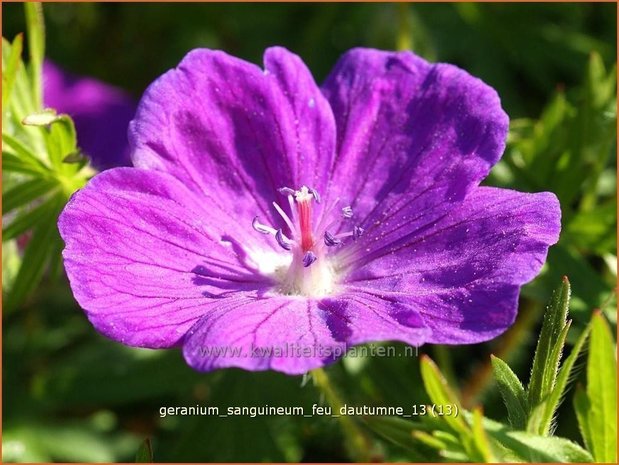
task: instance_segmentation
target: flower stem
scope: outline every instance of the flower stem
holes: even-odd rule
[[[332,385],[327,374],[321,367],[311,371],[315,386],[317,386],[324,395],[327,402],[331,407],[334,415],[338,415],[338,419],[341,424],[343,432],[347,442],[347,448],[354,459],[360,462],[369,462],[371,458],[371,445],[369,439],[356,422],[350,417],[346,415],[340,415],[339,413],[344,404],[336,390]]]
[[[396,44],[397,50],[412,50],[413,43],[411,31],[412,27],[410,19],[409,5],[406,3],[398,3],[397,6],[398,28]]]

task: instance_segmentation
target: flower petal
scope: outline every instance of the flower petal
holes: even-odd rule
[[[266,298],[254,298],[245,296],[229,303],[225,302],[204,316],[202,320],[194,326],[188,334],[183,347],[184,356],[188,364],[197,370],[206,371],[227,367],[237,367],[256,371],[272,369],[289,374],[301,374],[331,362],[343,355],[346,349],[346,342],[339,333],[337,326],[331,328],[329,320],[331,314],[321,308],[318,301],[309,299],[278,296]]]
[[[169,71],[152,84],[144,94],[135,119],[130,126],[130,138],[133,148],[132,159],[135,166],[166,171],[183,180],[190,189],[201,194],[210,202],[220,202],[224,199],[230,199],[229,211],[248,225],[256,214],[273,220],[274,211],[270,203],[283,197],[276,191],[283,186],[297,188],[304,184],[320,190],[325,183],[334,150],[335,138],[334,119],[329,106],[306,67],[297,56],[281,48],[270,48],[265,53],[265,70],[219,51],[200,49],[190,52],[176,69]]]
[[[356,255],[348,265],[352,271],[348,278],[349,285],[357,287],[366,287],[398,297],[416,309],[432,332],[429,342],[451,344],[483,341],[500,334],[513,322],[516,314],[519,289],[521,285],[531,280],[540,270],[545,260],[549,246],[557,242],[560,230],[560,208],[557,198],[551,193],[528,194],[502,189],[483,187],[474,190],[459,208],[444,212],[440,220],[422,226],[399,229],[400,237],[390,236],[389,240],[366,243],[367,253]],[[392,218],[393,224],[406,224],[403,218]]]
[[[91,159],[93,166],[100,170],[108,169],[114,167],[130,165],[127,131],[129,123],[135,114],[136,104],[131,96],[119,89],[92,78],[74,76],[65,72],[51,61],[45,60],[43,74],[44,97],[45,105],[53,108],[60,112],[69,114],[73,118],[78,136],[78,144]]]
[[[96,328],[105,335],[128,345],[148,347],[167,347],[175,345],[190,327],[208,310],[209,306],[237,292],[255,291],[269,285],[271,280],[259,274],[252,264],[249,247],[240,248],[235,245],[244,239],[234,221],[214,206],[206,205],[181,183],[168,174],[131,168],[115,168],[102,173],[92,179],[85,188],[74,195],[59,218],[59,229],[66,245],[63,255],[66,269],[74,295]],[[217,223],[231,230],[238,229],[236,239],[221,235]]]
[[[338,333],[351,345],[380,341],[398,341],[407,343],[414,346],[420,346],[428,340],[430,331],[419,314],[413,307],[398,299],[385,295],[380,291],[374,292],[366,288],[353,289],[349,286],[344,293],[339,294],[335,297],[322,300],[319,307],[329,312],[333,327],[337,323]]]
[[[184,354],[189,365],[198,370],[205,371],[227,367],[238,367],[250,370],[275,370],[290,374],[300,374],[332,362],[345,354],[351,345],[382,340],[397,340],[419,346],[427,339],[429,332],[418,314],[410,306],[364,291],[357,291],[321,300],[275,296],[255,298],[246,294],[234,299],[228,299],[208,314],[190,330],[184,345]]]
[[[432,216],[435,206],[461,201],[469,190],[484,178],[503,153],[508,126],[508,117],[501,108],[498,96],[492,88],[455,66],[444,64],[431,64],[409,52],[388,52],[358,48],[347,52],[339,61],[322,86],[334,112],[338,134],[330,194],[350,204],[364,227],[389,216],[395,209],[413,214],[423,208],[427,217]]]

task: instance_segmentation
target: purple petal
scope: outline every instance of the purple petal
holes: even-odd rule
[[[131,168],[115,168],[99,174],[72,197],[59,219],[59,229],[66,245],[63,255],[65,266],[74,295],[95,327],[104,334],[127,345],[157,348],[174,346],[196,321],[215,304],[219,304],[231,296],[264,288],[271,284],[270,280],[258,274],[246,253],[254,243],[248,242],[245,251],[235,246],[240,242],[265,238],[249,228],[251,236],[244,237],[242,229],[229,217],[215,206],[206,204],[182,184],[168,174]],[[235,238],[220,234],[220,228],[237,232]]]
[[[336,157],[329,193],[332,198],[339,196],[351,206],[363,227],[389,216],[394,209],[413,214],[423,208],[429,218],[433,214],[433,208],[439,205],[461,201],[469,190],[483,179],[502,154],[508,127],[508,117],[501,108],[499,98],[493,89],[455,66],[444,64],[432,65],[409,52],[386,52],[368,49],[352,49],[341,58],[321,88],[333,108],[338,133]]]
[[[264,53],[265,70],[222,52],[203,49],[191,51],[175,69],[163,75],[148,88],[143,97],[136,116],[130,127],[130,138],[133,148],[132,159],[135,166],[160,170],[171,173],[210,202],[228,199],[230,212],[250,225],[255,214],[273,222],[272,201],[282,199],[277,190],[283,186],[298,188],[302,185],[309,185],[320,191],[325,185],[334,150],[335,138],[334,120],[329,106],[306,67],[298,57],[281,48],[271,48]]]
[[[101,170],[119,166],[130,165],[127,131],[129,123],[135,114],[136,104],[128,94],[117,88],[91,78],[80,77],[67,73],[47,59],[44,64],[43,79],[45,105],[53,108],[60,112],[69,114],[74,120],[78,137],[78,144],[91,159],[94,167]]]
[[[421,226],[409,227],[406,218],[396,216],[389,219],[388,225],[400,232],[398,236],[386,234],[385,241],[368,240],[380,236],[379,230],[369,231],[360,240],[364,253],[350,254],[348,264],[351,271],[348,280],[350,286],[371,289],[400,299],[416,309],[432,332],[428,342],[449,344],[478,342],[492,338],[503,332],[515,319],[519,287],[536,276],[545,260],[549,246],[557,242],[560,230],[560,208],[557,198],[551,193],[528,194],[502,189],[482,187],[474,190],[458,208],[444,211],[440,220]]]
[[[427,339],[429,332],[417,312],[405,304],[369,293],[352,291],[336,297],[322,300],[292,298],[280,296],[259,299],[243,296],[223,302],[196,324],[187,335],[184,346],[184,354],[187,361],[194,369],[205,371],[227,367],[238,367],[250,370],[263,370],[272,369],[290,374],[300,374],[334,361],[341,356],[353,345],[372,341],[397,340],[419,346]]]
[[[238,367],[250,370],[266,370],[271,369],[290,374],[301,374],[333,361],[345,353],[346,344],[336,327],[330,328],[330,312],[320,306],[317,300],[293,298],[280,296],[268,298],[240,298],[230,303],[224,302],[208,314],[190,330],[184,343],[183,352],[188,364],[197,370],[206,371],[227,367]]]
[[[415,308],[403,302],[398,298],[389,297],[380,292],[374,292],[367,289],[350,287],[341,294],[321,301],[320,307],[328,311],[330,324],[334,331],[338,332],[340,338],[344,338],[349,345],[380,341],[401,341],[415,346],[419,346],[426,342],[430,335],[430,331]]]

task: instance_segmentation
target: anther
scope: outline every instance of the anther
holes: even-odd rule
[[[275,234],[275,229],[270,227],[266,225],[261,224],[258,220],[258,216],[255,216],[252,221],[252,226],[254,230],[263,234]]]
[[[324,243],[329,247],[330,247],[342,244],[342,241],[334,236],[334,235],[327,231],[325,231],[324,236]]]
[[[282,229],[278,229],[275,234],[275,238],[279,245],[284,249],[289,251],[292,249],[292,245],[290,241],[283,233]]]
[[[353,240],[357,240],[364,232],[365,231],[363,228],[356,226],[353,229]]]
[[[353,215],[353,211],[351,207],[349,206],[345,206],[347,207],[342,208],[342,213],[343,217],[348,219],[352,217]]]
[[[287,196],[292,195],[292,197],[295,193],[296,192],[292,189],[288,187],[283,187],[278,189],[278,192],[282,194]]]
[[[311,251],[307,251],[304,256],[303,259],[303,266],[307,268],[308,267],[313,263],[315,262],[317,258],[315,254]]]
[[[321,200],[320,195],[314,188],[308,188],[308,192],[312,195],[317,203],[320,203]]]

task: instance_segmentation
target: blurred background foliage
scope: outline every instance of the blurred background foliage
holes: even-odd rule
[[[615,3],[458,4],[180,4],[45,4],[47,56],[72,73],[92,76],[127,90],[138,99],[146,86],[194,47],[218,48],[259,64],[265,47],[280,44],[301,55],[320,83],[342,52],[355,45],[387,49],[408,48],[430,60],[455,63],[496,88],[512,121],[507,152],[485,183],[527,191],[551,190],[559,196],[563,211],[563,231],[560,243],[552,249],[542,275],[523,289],[518,322],[507,334],[486,344],[457,348],[430,346],[421,348],[435,359],[464,407],[483,403],[485,416],[506,422],[507,413],[493,384],[489,353],[493,353],[508,361],[521,380],[528,380],[533,350],[546,302],[564,274],[570,277],[573,295],[570,315],[574,320],[568,339],[573,344],[590,320],[593,309],[601,309],[612,325],[616,325],[616,11]],[[144,438],[152,438],[155,461],[350,461],[339,423],[329,418],[259,418],[159,417],[160,406],[221,405],[302,405],[309,409],[322,398],[311,382],[277,373],[249,373],[234,369],[202,374],[189,370],[178,351],[151,351],[126,348],[97,335],[75,303],[61,270],[51,270],[18,308],[3,314],[3,461],[132,461]],[[397,357],[389,358],[348,358],[326,369],[347,404],[408,406],[429,401],[422,386],[418,358]],[[430,460],[450,458],[419,454],[367,431],[375,460]],[[3,3],[3,35],[10,40],[25,29],[23,6]],[[556,433],[583,444],[570,401],[560,408]],[[20,260],[14,240],[3,242],[3,291],[11,293],[9,278]],[[394,343],[399,354],[404,347]]]

